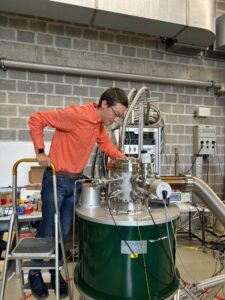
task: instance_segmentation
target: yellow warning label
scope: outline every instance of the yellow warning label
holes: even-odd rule
[[[138,258],[138,254],[133,254],[133,252],[130,256],[130,258]]]

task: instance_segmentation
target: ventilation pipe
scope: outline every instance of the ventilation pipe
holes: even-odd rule
[[[198,196],[199,196],[202,201],[206,203],[206,204],[214,214],[225,227],[225,206],[221,199],[217,196],[213,190],[201,179],[197,177],[193,177],[193,192]]]
[[[213,44],[215,37],[215,24],[216,0],[143,0],[139,1],[135,0],[124,1],[118,0],[91,0],[87,1],[75,0],[20,0],[18,6],[18,0],[0,0],[0,10],[3,11],[23,14],[85,24],[91,26],[95,26],[146,34],[150,36],[171,38],[179,43],[192,46],[207,47]]]
[[[161,176],[160,179],[170,184],[173,189],[186,190],[192,191],[194,193],[202,200],[218,219],[225,227],[225,206],[221,199],[217,196],[215,192],[201,179],[195,176],[185,175],[187,176]]]

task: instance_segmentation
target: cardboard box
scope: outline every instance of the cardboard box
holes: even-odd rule
[[[43,174],[45,169],[45,167],[37,166],[31,166],[29,173],[29,183],[32,184],[41,183],[42,181]]]
[[[2,280],[3,271],[4,265],[4,260],[0,260],[0,280]]]
[[[37,207],[37,211],[41,212],[42,210],[42,201],[40,200],[38,200]]]
[[[30,185],[26,185],[24,188],[30,191],[40,191],[41,189],[41,184],[28,184]]]

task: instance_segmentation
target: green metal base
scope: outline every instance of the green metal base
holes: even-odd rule
[[[78,216],[79,232],[79,261],[75,273],[75,283],[82,292],[92,299],[97,300],[164,300],[174,293],[177,289],[179,285],[179,275],[174,266],[175,256],[175,239],[173,229],[176,223],[176,220],[158,224],[145,225],[129,226],[118,226],[91,221]],[[130,248],[127,245],[129,242]]]
[[[110,290],[107,294],[105,293],[99,292],[89,286],[83,281],[79,275],[79,268],[77,264],[74,271],[74,282],[76,286],[82,295],[87,296],[87,299],[100,300],[129,300],[164,300],[170,296],[174,294],[178,287],[178,280],[174,279],[174,281],[163,291],[161,291],[161,295],[156,295],[149,297],[151,298],[146,298],[147,296],[136,297],[138,296],[131,297],[128,297],[124,298],[124,296],[111,296],[110,294]]]

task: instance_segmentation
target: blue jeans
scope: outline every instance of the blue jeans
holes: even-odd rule
[[[74,205],[78,200],[80,196],[81,192],[82,185],[80,180],[75,180],[60,174],[57,174],[56,177],[57,185],[57,189],[58,207],[60,214],[61,225],[64,243],[68,238],[69,231],[73,220],[74,209]],[[55,206],[54,205],[53,180],[52,173],[50,169],[46,169],[43,176],[42,185],[41,198],[42,196],[42,218],[40,226],[37,232],[37,237],[53,237],[55,232],[54,223]]]

